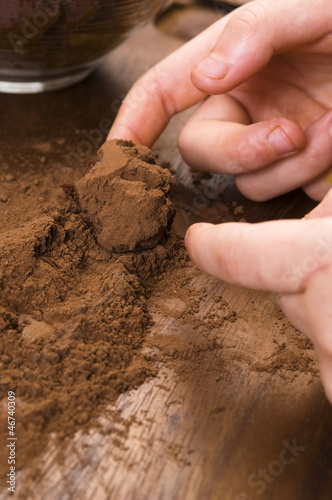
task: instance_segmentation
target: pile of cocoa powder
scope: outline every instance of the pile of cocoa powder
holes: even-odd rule
[[[51,214],[41,216],[14,229],[0,233],[0,350],[1,356],[0,399],[4,402],[8,391],[15,391],[17,406],[17,433],[20,437],[20,449],[17,455],[18,467],[23,466],[44,449],[50,434],[55,432],[59,440],[72,436],[74,432],[87,426],[97,425],[97,416],[122,392],[137,386],[157,371],[140,351],[151,321],[146,302],[149,279],[153,279],[170,265],[175,266],[186,259],[181,241],[169,232],[175,210],[167,196],[173,178],[167,170],[156,165],[152,153],[144,147],[137,148],[129,142],[113,141],[105,145],[95,166],[77,185],[82,207],[74,213],[61,209]],[[7,421],[2,421],[1,436],[6,436]],[[84,209],[87,205],[90,209],[88,215]]]

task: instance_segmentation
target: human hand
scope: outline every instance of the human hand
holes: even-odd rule
[[[302,220],[271,221],[256,224],[240,223],[227,223],[216,225],[200,223],[190,227],[186,236],[186,245],[191,258],[203,271],[234,284],[251,288],[275,292],[280,305],[286,315],[295,326],[312,340],[318,357],[322,379],[327,397],[332,405],[332,306],[331,302],[332,292],[332,188],[322,202]]]
[[[317,0],[313,7],[312,0],[281,0],[277,2],[257,0],[243,6],[219,21],[149,71],[134,85],[124,102],[110,134],[110,138],[121,137],[151,146],[173,115],[207,98],[186,125],[179,137],[179,147],[186,161],[195,168],[233,174],[240,191],[251,199],[264,200],[302,186],[313,199],[320,200],[331,186],[326,176],[332,164],[332,113],[330,109],[332,93],[332,3],[328,0]],[[210,57],[200,62],[208,52]]]

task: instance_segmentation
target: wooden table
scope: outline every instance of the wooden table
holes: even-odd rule
[[[289,351],[301,356],[294,340],[298,335],[278,311],[271,295],[238,288],[199,273],[192,273],[188,286],[195,291],[206,290],[205,297],[200,300],[199,316],[203,319],[216,304],[215,297],[223,297],[229,311],[237,315],[237,321],[225,321],[221,329],[211,327],[209,337],[183,323],[176,312],[177,307],[181,307],[176,291],[165,280],[162,285],[170,288],[170,301],[161,312],[155,306],[154,295],[150,300],[150,311],[156,322],[151,334],[172,335],[188,346],[198,343],[204,347],[199,368],[187,361],[177,361],[177,371],[172,364],[165,363],[160,366],[158,375],[135,390],[121,395],[113,408],[121,417],[104,419],[106,433],[93,430],[89,433],[77,435],[65,454],[63,467],[56,459],[56,453],[51,448],[43,459],[43,477],[37,481],[26,479],[26,471],[18,476],[18,489],[22,498],[53,500],[257,500],[326,500],[332,497],[332,410],[324,396],[318,375],[305,369],[292,372],[280,366],[274,373],[258,368],[266,361],[261,354],[263,350],[273,357],[284,343]],[[56,93],[32,96],[16,96],[0,95],[0,109],[1,145],[4,155],[33,148],[33,142],[61,138],[65,134],[74,151],[82,129],[95,129],[103,118],[113,119],[121,98],[138,76],[183,42],[160,32],[156,27],[150,26],[135,35],[106,59],[102,67],[82,84]],[[311,202],[299,192],[262,204],[246,202],[230,185],[225,197],[243,204],[245,218],[250,221],[301,216],[310,208]],[[154,148],[161,161],[169,161],[177,173],[178,183],[193,189],[189,176],[176,148],[176,136],[187,114],[175,118]],[[233,360],[221,369],[223,353],[227,351]],[[189,219],[183,216],[179,221],[179,231],[184,231]],[[196,212],[190,222],[204,218],[204,212]],[[53,159],[64,165],[64,151]],[[186,364],[186,376],[181,376],[181,363]],[[54,164],[50,163],[51,174],[62,176],[66,173],[54,173]],[[211,340],[215,341],[216,349],[209,349]],[[0,496],[1,500],[11,497],[4,492]],[[311,349],[302,355],[313,356]]]

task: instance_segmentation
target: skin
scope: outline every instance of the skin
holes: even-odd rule
[[[189,229],[186,238],[187,249],[193,261],[204,271],[227,281],[251,288],[273,291],[288,318],[313,341],[319,361],[323,383],[327,397],[332,404],[332,204],[330,173],[332,166],[332,65],[332,1],[316,0],[313,8],[312,0],[257,0],[245,5],[216,23],[164,60],[138,80],[126,97],[108,138],[122,137],[151,147],[173,115],[195,104],[201,103],[181,132],[178,141],[181,154],[188,163],[196,169],[233,174],[239,190],[253,200],[262,201],[300,187],[310,196],[321,203],[302,220],[276,221],[257,224],[195,224]]]

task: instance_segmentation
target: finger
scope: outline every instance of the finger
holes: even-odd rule
[[[297,329],[311,339],[311,332],[310,327],[308,324],[307,311],[305,306],[304,308],[304,298],[303,293],[287,293],[285,294],[277,294],[276,297],[278,303],[285,315]]]
[[[279,161],[257,172],[238,175],[235,180],[237,186],[244,195],[249,198],[258,201],[264,201],[285,193],[305,185],[325,172],[332,166],[332,111],[330,110],[310,126],[306,131],[306,136],[307,140],[306,147],[299,153]]]
[[[180,134],[178,143],[181,154],[187,163],[195,169],[202,170],[235,174],[256,170],[266,166],[285,156],[298,151],[304,147],[306,139],[302,128],[289,119],[278,118],[250,125],[247,113],[235,99],[228,95],[207,98],[185,125]]]
[[[256,0],[238,9],[229,17],[218,41],[210,52],[192,71],[192,80],[196,87],[202,91],[211,94],[218,94],[228,91],[242,83],[255,74],[266,65],[274,54],[284,52],[303,44],[309,44],[329,33],[332,27],[332,5],[323,0],[316,0],[314,12],[311,0],[293,0],[290,7],[289,0],[280,0],[276,2],[267,2],[263,0]]]
[[[205,94],[197,90],[192,83],[190,77],[192,68],[212,47],[227,21],[228,15],[212,25],[206,30],[145,73],[134,85],[127,95],[121,107],[107,139],[120,138],[130,140],[134,142],[151,146],[166,126],[173,115],[196,104],[204,98]]]
[[[186,245],[190,256],[196,265],[209,274],[241,286],[263,290],[269,290],[278,293],[299,292],[304,290],[309,276],[332,259],[332,218],[323,218],[318,225],[316,220],[291,220],[266,222],[252,225],[244,223],[229,223],[217,225],[196,224],[190,227],[186,236]]]
[[[322,379],[326,394],[332,404],[332,304],[331,300],[332,294],[332,269],[331,264],[313,275],[306,291],[305,296],[305,305],[309,322],[311,327],[311,338],[315,346],[319,362]]]
[[[329,32],[313,42],[308,43],[297,49],[298,52],[307,53],[311,53],[318,54],[316,53],[325,54],[331,54],[332,50],[332,40],[331,31],[329,31]]]
[[[332,217],[332,189],[330,189],[327,194],[321,202],[310,212],[305,216],[306,219],[310,219],[326,217]]]
[[[320,201],[324,198],[331,188],[332,184],[332,178],[331,173],[325,173],[314,180],[304,186],[303,187],[304,192],[311,198],[316,201]]]
[[[305,293],[284,294],[277,296],[279,304],[285,314],[297,329],[308,336],[314,344],[319,361],[322,380],[328,400],[332,403],[332,330],[331,326],[332,314],[331,298],[332,294],[332,275],[331,268],[329,265],[311,276]]]

